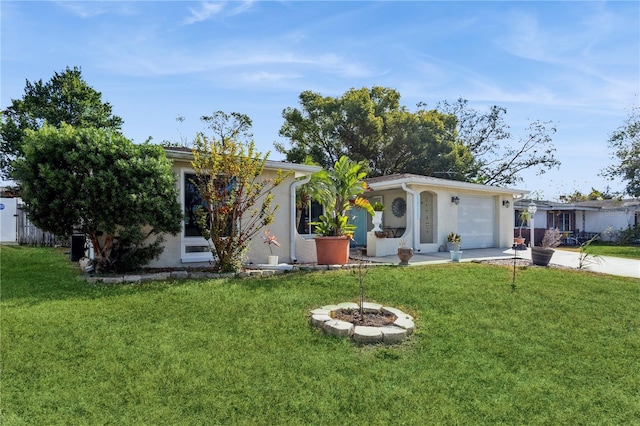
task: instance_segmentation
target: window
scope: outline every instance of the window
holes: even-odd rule
[[[301,211],[301,215],[300,220],[298,223],[298,230],[297,228],[299,234],[305,234],[309,235],[314,233],[314,226],[310,224],[310,223],[319,221],[319,216],[323,214],[323,210],[321,205],[315,200],[310,200],[307,204]]]
[[[568,212],[562,212],[564,213],[549,214],[549,228],[553,229],[554,228],[558,228],[559,231],[571,231],[571,214]]]
[[[206,203],[202,198],[195,184],[196,175],[192,173],[186,173],[184,176],[184,198],[185,220],[185,237],[203,237],[197,222],[197,211],[199,207],[206,208]],[[232,192],[236,185],[235,177],[230,179],[219,179],[216,183],[216,191],[218,196],[226,196]],[[230,234],[233,228],[232,218],[228,217],[226,227],[226,235]],[[211,226],[211,218],[209,218],[209,226]]]
[[[514,210],[515,218],[515,227],[525,227],[528,225],[527,222],[528,221],[522,220],[521,213],[522,215],[522,210]]]
[[[205,205],[194,183],[196,176],[195,174],[184,174],[184,198],[185,220],[185,231],[184,235],[187,237],[201,237],[202,235],[197,224],[197,218],[196,211],[198,207]]]
[[[197,218],[196,211],[199,206],[203,206],[203,201],[194,183],[196,175],[190,170],[184,170],[182,176],[183,183],[181,190],[181,197],[183,202],[184,214],[184,227],[181,240],[181,260],[183,263],[196,262],[205,262],[212,261],[213,257],[210,250],[208,242],[203,238],[197,223]]]

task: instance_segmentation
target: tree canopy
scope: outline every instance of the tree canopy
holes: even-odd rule
[[[284,122],[279,134],[290,139],[292,146],[289,150],[282,144],[276,144],[276,149],[285,155],[289,162],[303,162],[308,156],[316,163],[329,170],[344,154],[354,161],[367,161],[369,176],[377,176],[400,172],[430,175],[442,171],[453,171],[452,176],[457,177],[461,171],[469,167],[472,159],[467,150],[457,142],[455,130],[455,117],[435,111],[419,110],[413,113],[400,105],[400,94],[392,89],[375,87],[349,90],[340,97],[326,97],[308,90],[300,94],[301,108],[286,108],[283,112]]]
[[[635,197],[640,197],[640,106],[635,106],[630,111],[629,116],[622,126],[613,132],[608,141],[609,148],[613,151],[612,158],[616,162],[603,170],[603,175],[611,179],[620,178],[626,182],[625,192],[629,195]]]
[[[584,194],[576,189],[572,194],[560,195],[559,197],[560,201],[571,203],[585,201],[608,200],[613,199],[616,195],[610,192],[610,188],[608,186],[604,191],[600,191],[592,187],[590,192],[588,194]]]
[[[486,114],[470,108],[466,100],[461,99],[454,103],[441,102],[435,109],[429,109],[421,102],[413,113],[400,104],[400,94],[394,89],[375,87],[349,90],[340,97],[328,97],[309,91],[300,94],[300,108],[286,108],[283,112],[284,123],[280,130],[280,135],[290,140],[290,149],[279,142],[275,148],[285,155],[288,161],[301,162],[308,158],[329,169],[343,154],[356,161],[367,161],[370,177],[396,173],[412,173],[495,185],[510,184],[521,180],[517,173],[536,166],[539,174],[560,164],[555,158],[550,136],[555,130],[551,122],[534,121],[527,130],[528,134],[514,143],[504,117],[507,110],[494,105]]]
[[[229,115],[219,111],[208,117],[202,117],[203,121],[208,122],[215,135],[212,139],[198,133],[193,146],[193,157],[192,166],[196,174],[193,182],[202,200],[202,204],[198,209],[198,224],[203,237],[210,243],[211,251],[216,261],[214,268],[221,272],[235,272],[239,270],[244,256],[253,237],[264,227],[272,223],[278,206],[273,204],[272,190],[283,182],[286,175],[280,171],[272,178],[261,176],[269,154],[262,154],[256,151],[254,141],[245,139],[250,137],[251,120],[245,115],[237,113]]]
[[[52,78],[45,83],[41,80],[34,82],[26,81],[23,98],[19,99],[12,99],[12,104],[0,113],[0,173],[5,177],[9,177],[12,170],[11,161],[21,157],[23,153],[22,147],[27,129],[36,130],[47,124],[58,128],[64,123],[76,127],[89,127],[119,131],[123,123],[121,118],[112,114],[112,108],[110,104],[102,101],[102,95],[87,84],[82,77],[81,71],[78,67],[67,68],[62,72],[56,72]]]
[[[135,145],[118,132],[94,128],[76,128],[63,123],[59,128],[47,125],[36,131],[26,129],[23,144],[23,157],[15,162],[15,178],[22,183],[25,208],[31,221],[42,229],[64,237],[76,232],[88,235],[93,245],[98,269],[127,269],[137,263],[146,263],[161,252],[161,240],[149,238],[164,232],[175,234],[180,231],[182,214],[177,195],[176,178],[171,169],[171,164],[161,147],[149,144]],[[145,241],[151,241],[151,245],[145,246]]]
[[[473,166],[467,171],[466,180],[489,185],[510,185],[523,180],[518,173],[528,169],[536,169],[538,175],[543,174],[548,170],[555,167],[559,167],[560,163],[554,156],[555,148],[552,143],[552,135],[557,131],[553,122],[536,120],[530,123],[525,130],[524,135],[515,140],[505,119],[507,112],[506,108],[495,105],[490,107],[486,113],[470,107],[467,100],[459,99],[452,103],[445,101],[439,103],[437,109],[457,117],[457,123],[456,127],[460,141],[470,152],[474,160]]]

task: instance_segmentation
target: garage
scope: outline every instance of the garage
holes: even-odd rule
[[[486,197],[465,195],[459,197],[458,214],[458,234],[460,234],[462,239],[462,249],[481,248],[495,247],[495,203],[493,197]]]

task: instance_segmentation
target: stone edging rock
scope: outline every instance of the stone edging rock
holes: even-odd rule
[[[312,325],[322,330],[329,335],[341,336],[353,339],[356,342],[365,344],[370,343],[375,343],[394,344],[404,341],[415,329],[415,325],[412,316],[398,309],[390,307],[386,307],[379,304],[364,302],[363,307],[365,312],[374,313],[385,313],[395,315],[396,319],[392,325],[379,327],[365,326],[357,326],[348,322],[335,319],[336,312],[340,310],[352,310],[361,308],[357,303],[350,302],[346,302],[335,305],[328,305],[315,309],[310,312]]]

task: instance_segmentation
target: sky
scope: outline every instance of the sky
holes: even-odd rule
[[[272,160],[283,160],[283,155],[275,151],[273,142],[288,142],[277,134],[284,122],[281,111],[288,107],[299,107],[299,93],[308,90],[336,98],[352,88],[380,86],[396,89],[401,95],[401,103],[413,112],[421,101],[434,108],[438,102],[466,98],[470,106],[482,111],[492,105],[505,106],[513,142],[527,135],[526,126],[534,120],[553,121],[558,130],[552,137],[560,167],[539,176],[530,171],[520,175],[525,179],[512,187],[531,191],[535,197],[552,200],[575,191],[623,190],[624,182],[606,180],[598,174],[612,161],[607,142],[612,132],[625,123],[632,107],[640,102],[640,2],[634,1],[441,1],[228,1],[224,2],[160,1],[4,1],[0,1],[1,53],[1,110],[23,96],[26,81],[47,80],[67,67],[80,66],[84,80],[112,105],[114,114],[124,119],[123,134],[138,144],[152,137],[154,141],[189,141],[206,128],[199,118],[217,111],[246,113],[252,120],[254,140],[259,151],[270,154]]]

